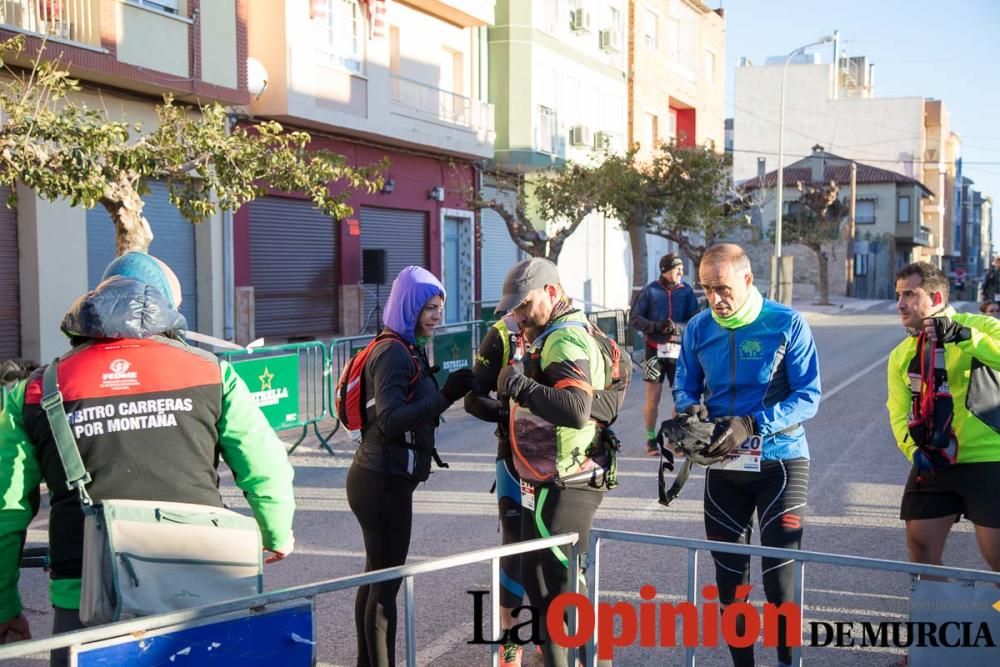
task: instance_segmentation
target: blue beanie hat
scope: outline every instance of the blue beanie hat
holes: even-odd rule
[[[130,278],[156,288],[165,296],[171,308],[177,308],[169,280],[160,261],[146,253],[138,251],[129,251],[113,260],[107,267],[102,277],[102,281],[112,277],[121,277]]]

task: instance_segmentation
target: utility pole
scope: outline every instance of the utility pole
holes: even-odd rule
[[[854,276],[856,256],[856,212],[857,190],[856,177],[857,179],[857,166],[856,162],[851,162],[850,183],[849,222],[848,244],[847,285],[847,296],[852,297],[856,296],[855,291]]]

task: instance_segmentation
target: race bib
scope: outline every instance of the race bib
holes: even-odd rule
[[[519,480],[521,499],[521,505],[527,510],[534,511],[535,506],[534,489],[531,484],[523,480]]]
[[[657,358],[675,359],[679,358],[681,347],[679,343],[668,342],[657,344]]]
[[[762,438],[755,434],[742,443],[738,449],[734,450],[720,463],[713,464],[712,468],[749,472],[759,472],[761,468]]]

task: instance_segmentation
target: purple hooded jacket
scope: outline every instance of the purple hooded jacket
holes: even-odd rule
[[[393,282],[390,294],[386,303],[384,313],[384,324],[411,344],[416,344],[415,331],[422,309],[431,298],[439,295],[445,299],[446,292],[439,280],[431,273],[425,269],[417,266],[407,266],[401,270]]]
[[[418,347],[414,331],[424,305],[435,296],[444,296],[445,291],[438,280],[423,268],[412,266],[403,269],[394,281],[385,309],[385,326],[408,342],[409,349],[397,343],[383,343],[373,348],[365,368],[366,404],[370,406],[369,421],[363,431],[361,444],[355,452],[354,463],[364,468],[421,482],[428,478],[434,451],[435,430],[441,413],[448,408],[449,402],[440,391],[422,349]],[[415,362],[419,369],[418,379],[413,384],[412,369]]]

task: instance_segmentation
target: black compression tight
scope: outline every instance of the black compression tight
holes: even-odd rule
[[[581,563],[586,564],[590,532],[595,514],[604,496],[604,492],[582,489],[560,489],[544,487],[535,490],[535,511],[522,511],[522,538],[526,540],[573,532],[578,532]],[[571,591],[567,575],[571,549],[567,547],[524,553],[522,561],[525,589],[540,621],[540,632],[544,642],[542,648],[545,667],[565,667],[576,662],[570,662],[570,650],[555,645],[549,637],[545,620],[549,604],[558,594]],[[587,587],[581,576],[579,592],[587,596]]]
[[[704,504],[706,535],[709,540],[736,543],[749,543],[752,532],[752,518],[755,510],[763,546],[791,549],[800,549],[805,512],[809,472],[809,460],[802,458],[778,461],[762,461],[760,472],[749,472],[708,469],[706,476]],[[749,584],[749,556],[713,552],[720,603],[724,605],[736,601],[736,586]],[[762,561],[762,578],[767,602],[778,604],[792,599],[794,580],[794,568],[791,562],[765,557]],[[752,647],[738,649],[729,647],[735,667],[754,667],[754,651]],[[785,622],[782,617],[779,621],[779,638],[778,659],[784,663],[791,663],[791,652],[787,645]]]
[[[417,482],[408,479],[369,470],[353,464],[347,476],[346,489],[349,505],[359,522],[362,530],[366,554],[365,572],[371,571],[405,564],[410,541],[412,521],[412,498]],[[395,580],[359,587],[355,603],[355,620],[357,629],[358,667],[391,667],[395,665],[395,639],[397,622],[396,599],[402,580]]]

